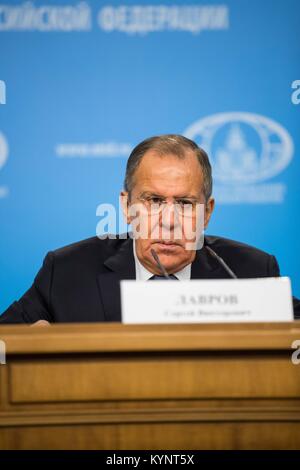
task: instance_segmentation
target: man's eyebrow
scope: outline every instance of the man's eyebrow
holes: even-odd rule
[[[148,196],[155,197],[164,199],[167,197],[161,194],[155,193],[154,193],[150,191],[144,191],[141,195],[141,197],[150,197]],[[195,195],[189,195],[185,194],[187,195],[178,196],[174,196],[175,201],[176,200],[185,199],[191,199],[198,200],[199,197]]]
[[[142,197],[150,196],[152,197],[163,198],[164,200],[165,196],[160,194],[159,194],[148,191],[146,191],[142,193],[141,196]]]
[[[193,199],[197,200],[199,197],[195,195],[184,195],[182,196],[175,196],[174,198],[175,200],[180,199]]]

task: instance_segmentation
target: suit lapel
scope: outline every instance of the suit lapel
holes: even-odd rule
[[[133,252],[133,240],[130,238],[123,242],[118,250],[103,263],[107,271],[99,274],[97,279],[103,305],[104,315],[106,321],[121,321],[121,307],[120,284],[120,280],[133,280],[136,278],[134,257]],[[206,244],[210,244],[209,238],[205,237],[203,249],[197,251],[196,256],[191,268],[191,279],[212,279],[225,278],[229,277],[217,261],[208,252],[205,248]]]
[[[121,321],[121,308],[120,285],[120,280],[128,280],[136,278],[134,257],[133,252],[133,240],[130,238],[123,242],[115,254],[109,257],[104,263],[104,265],[107,271],[98,275],[98,284],[101,296],[105,318],[106,321]]]
[[[205,247],[210,244],[209,238],[205,237],[204,242],[202,249],[197,251],[195,260],[192,264],[191,271],[191,279],[214,279],[225,278],[229,277],[217,260],[211,256]]]

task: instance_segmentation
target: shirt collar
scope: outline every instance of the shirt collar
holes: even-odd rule
[[[153,275],[153,273],[152,273],[145,268],[139,260],[135,249],[135,240],[133,240],[133,250],[135,262],[136,274],[136,280],[142,281],[146,281],[150,279]],[[190,280],[191,278],[191,263],[190,263],[181,270],[177,272],[173,273],[178,279],[179,280]]]

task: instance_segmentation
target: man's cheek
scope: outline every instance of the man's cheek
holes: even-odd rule
[[[196,237],[196,224],[195,220],[191,218],[188,218],[183,221],[183,223],[182,230],[184,239],[187,241],[195,241]]]
[[[144,239],[148,238],[148,227],[147,218],[138,216],[135,216],[131,221],[131,226],[133,234],[135,239]]]
[[[185,242],[185,249],[188,251],[192,251],[201,249],[203,245],[204,241],[204,218],[200,218],[198,219],[187,219],[184,224]]]

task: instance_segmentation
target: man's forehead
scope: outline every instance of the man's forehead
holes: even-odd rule
[[[142,160],[134,175],[134,187],[139,191],[148,191],[152,193],[159,194],[176,193],[184,195],[189,194],[201,194],[203,190],[203,176],[201,166],[193,154],[184,158],[180,158],[173,154],[160,155],[156,153],[153,154],[149,152],[144,157],[144,165]],[[191,157],[195,158],[194,162],[190,160]]]
[[[202,174],[202,169],[195,154],[191,151],[187,150],[183,157],[171,153],[161,154],[154,150],[148,150],[142,158],[140,163],[136,171],[136,177],[154,177],[158,178],[161,176],[166,176],[166,172],[171,177],[190,177],[190,175],[195,173]]]

